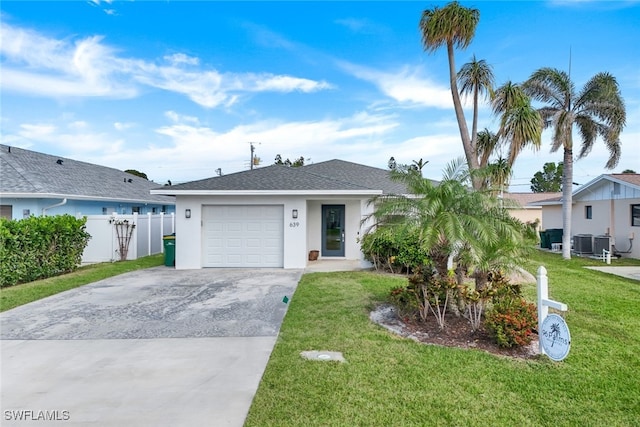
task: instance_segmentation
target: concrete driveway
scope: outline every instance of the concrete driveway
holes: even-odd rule
[[[62,293],[0,314],[1,354],[1,424],[5,426],[54,425],[79,426],[242,426],[275,342],[287,305],[282,302],[284,296],[292,297],[303,270],[260,269],[256,270],[234,269],[174,270],[162,266],[126,274]]]

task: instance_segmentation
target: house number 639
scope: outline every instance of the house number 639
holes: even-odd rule
[[[298,222],[290,222],[289,226],[293,228],[294,227],[299,227],[300,225],[300,223]]]

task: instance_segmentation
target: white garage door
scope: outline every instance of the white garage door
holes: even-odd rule
[[[283,217],[284,207],[280,205],[220,205],[220,206],[203,206],[203,253],[204,267],[283,267]]]

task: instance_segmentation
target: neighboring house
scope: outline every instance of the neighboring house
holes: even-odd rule
[[[175,211],[175,202],[173,197],[160,195],[151,195],[150,190],[161,185],[115,169],[0,144],[0,216],[12,219],[20,219],[31,216],[67,214],[80,215],[123,214],[170,213]]]
[[[175,195],[176,202],[176,269],[190,269],[208,267],[269,267],[306,268],[309,251],[318,250],[320,258],[363,260],[359,239],[369,226],[361,221],[374,210],[369,201],[372,197],[383,194],[406,194],[404,185],[390,179],[390,171],[339,160],[332,160],[300,167],[289,167],[277,165],[152,190],[155,195]]]
[[[591,235],[598,238],[593,240],[592,251],[601,252],[600,237],[609,236],[609,241],[615,251],[625,257],[640,258],[640,244],[638,240],[640,236],[640,174],[606,174],[600,176],[576,189],[573,194],[572,219],[572,235]],[[536,203],[542,206],[542,223],[543,229],[563,228],[562,217],[562,197],[551,200]]]
[[[542,223],[542,207],[535,203],[560,198],[562,193],[551,193],[547,192],[537,193],[518,193],[510,192],[503,195],[503,200],[505,200],[505,207],[509,208],[510,215],[524,223],[532,223],[537,220],[539,225]]]

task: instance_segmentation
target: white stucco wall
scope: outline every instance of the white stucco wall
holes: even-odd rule
[[[546,205],[542,207],[542,219],[541,230],[563,228],[562,213],[562,205]]]
[[[517,219],[524,223],[536,221],[537,219],[540,224],[542,221],[542,209],[538,207],[533,208],[523,209],[509,209],[509,213],[512,217]]]
[[[202,229],[203,225],[202,210],[202,205],[284,205],[284,258],[284,268],[305,268],[307,259],[306,240],[306,201],[304,197],[298,196],[279,196],[275,197],[261,196],[179,196],[176,200],[176,269],[197,269],[202,268]],[[298,219],[292,219],[292,209],[298,209]],[[191,209],[191,218],[185,218],[185,209]]]
[[[631,226],[631,204],[640,204],[640,198],[631,199],[616,200],[613,207],[614,210],[613,215],[615,227],[612,229],[611,233],[614,238],[614,243],[618,251],[628,251],[629,247],[632,246],[631,253],[622,255],[625,257],[640,259],[640,226]],[[629,238],[633,239],[631,244]]]
[[[617,250],[627,252],[631,246],[631,252],[622,254],[625,257],[640,258],[640,227],[631,226],[631,204],[640,204],[640,198],[618,199],[605,200],[591,196],[588,200],[576,200],[572,209],[572,235],[583,234],[590,234],[594,236],[610,235]],[[562,228],[562,206],[543,206],[542,223],[543,229]],[[585,212],[585,206],[592,206],[592,219],[586,219]],[[628,240],[633,236],[633,241]]]
[[[306,268],[309,250],[321,250],[321,205],[326,204],[345,204],[345,259],[362,259],[359,238],[362,233],[360,223],[362,216],[361,208],[366,205],[364,198],[351,199],[332,197],[310,200],[305,196],[177,196],[176,201],[176,269],[202,269],[202,254],[203,250],[202,233],[203,224],[202,205],[227,205],[231,204],[242,205],[284,205],[284,268]],[[298,210],[298,219],[292,219],[292,209]],[[185,209],[191,209],[191,218],[185,218]]]
[[[612,226],[612,220],[610,208],[610,201],[606,200],[599,201],[577,202],[573,205],[572,212],[572,235],[581,234],[604,235],[610,233]],[[592,212],[592,219],[586,219],[586,206],[591,206]]]

